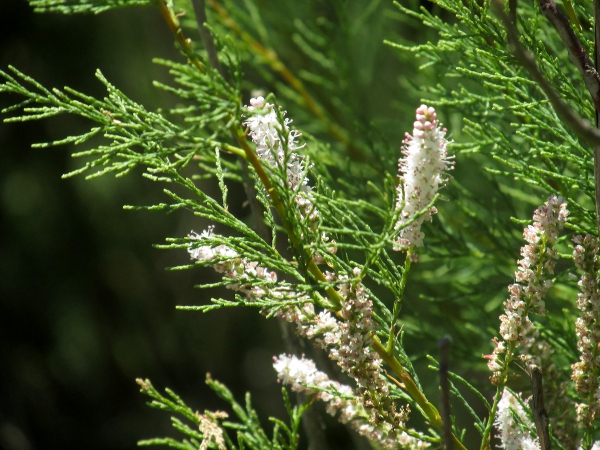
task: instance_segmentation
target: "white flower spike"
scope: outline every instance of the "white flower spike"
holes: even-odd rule
[[[397,189],[397,201],[396,208],[402,208],[399,219],[395,227],[399,233],[394,245],[394,250],[405,250],[421,246],[424,234],[421,230],[421,224],[426,220],[431,220],[431,215],[437,212],[436,207],[431,207],[423,214],[415,219],[416,215],[430,204],[439,190],[447,180],[444,176],[444,171],[452,169],[453,163],[447,153],[446,129],[437,121],[437,114],[434,108],[421,105],[416,111],[416,120],[414,124],[413,135],[406,133],[406,138],[403,143],[402,153],[404,157],[399,159],[399,169],[401,181]]]

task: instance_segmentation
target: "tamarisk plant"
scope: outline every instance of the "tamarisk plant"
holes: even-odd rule
[[[147,380],[137,380],[144,394],[153,399],[150,405],[181,416],[172,420],[184,440],[169,438],[141,441],[141,445],[163,444],[176,448],[302,448],[300,422],[309,422],[313,403],[323,402],[328,413],[367,439],[374,448],[572,448],[599,448],[600,371],[598,273],[598,212],[600,132],[589,123],[600,106],[600,78],[589,56],[597,39],[583,32],[598,14],[597,4],[569,5],[567,18],[551,0],[540,0],[539,4],[435,0],[433,9],[396,3],[393,16],[406,26],[420,29],[437,42],[414,43],[406,32],[387,44],[401,51],[409,69],[417,56],[427,61],[421,75],[402,74],[426,99],[400,127],[408,129],[401,150],[376,150],[386,142],[353,137],[350,126],[332,118],[344,116],[344,107],[303,84],[306,79],[333,92],[335,85],[326,77],[341,74],[342,61],[333,65],[325,55],[327,39],[305,24],[296,24],[298,46],[323,72],[301,77],[288,68],[268,42],[257,4],[245,2],[246,12],[232,2],[210,1],[209,18],[203,1],[129,0],[28,0],[40,12],[84,13],[137,5],[154,5],[170,29],[186,61],[156,60],[171,73],[173,84],[156,83],[156,87],[177,96],[181,104],[167,111],[151,111],[128,97],[97,71],[97,77],[108,92],[101,100],[69,88],[50,90],[14,67],[1,72],[0,92],[20,95],[24,100],[3,112],[15,113],[7,122],[40,119],[72,113],[95,122],[90,132],[35,146],[82,145],[103,137],[103,144],[74,153],[88,162],[67,176],[87,173],[88,179],[110,173],[122,176],[139,167],[147,178],[166,185],[167,202],[146,208],[168,212],[186,209],[210,225],[170,239],[161,248],[177,250],[192,261],[175,269],[209,268],[223,276],[221,281],[200,288],[227,287],[233,295],[180,309],[207,312],[217,309],[246,306],[294,326],[297,338],[308,340],[337,364],[340,373],[329,373],[304,354],[274,355],[275,377],[284,385],[283,396],[290,421],[275,420],[271,436],[262,428],[248,396],[244,409],[226,387],[207,376],[207,384],[228,404],[239,422],[228,421],[230,412],[194,412],[172,390],[163,395]],[[431,293],[455,300],[459,316],[446,317],[462,359],[457,367],[475,376],[470,381],[430,356],[431,367],[439,370],[443,408],[437,409],[437,378],[419,375],[409,343],[413,336],[409,286],[432,306]],[[229,210],[229,190],[235,183],[244,183],[254,219],[252,225]],[[509,215],[527,216],[536,205],[532,221],[522,219],[524,244],[512,284],[515,235]],[[254,68],[278,94],[249,95],[244,68]],[[457,143],[449,141],[437,113],[463,119],[464,130],[453,131]],[[306,425],[308,446],[324,449],[321,433]],[[209,178],[217,182],[220,195],[212,198],[197,181]],[[305,127],[330,137],[335,144],[324,146]],[[560,251],[568,246],[565,234],[573,231],[573,256]],[[294,104],[302,105],[293,123],[285,110]],[[198,52],[190,36],[198,31],[204,50]],[[479,192],[469,185],[471,177],[490,188]],[[569,276],[580,270],[579,297]],[[493,286],[509,285],[508,299],[503,297]],[[518,378],[524,372],[532,377],[531,389]],[[574,62],[565,66],[561,61],[565,48]],[[293,406],[287,387],[298,394],[299,405]],[[421,333],[442,334],[423,323]],[[444,73],[438,84],[430,66]],[[504,301],[499,326],[495,310]],[[391,176],[390,163],[398,166],[398,176]],[[492,375],[485,373],[483,351]],[[532,405],[522,400],[532,392]],[[450,12],[457,21],[443,21]],[[449,180],[456,159],[455,179]],[[343,180],[343,165],[350,168]]]

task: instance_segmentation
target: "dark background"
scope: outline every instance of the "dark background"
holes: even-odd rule
[[[266,321],[252,310],[220,310],[209,315],[175,310],[175,306],[206,303],[211,295],[220,294],[192,288],[208,273],[201,271],[167,272],[164,268],[189,262],[186,252],[157,250],[151,244],[163,243],[166,236],[181,236],[207,225],[187,215],[124,211],[123,204],[146,205],[165,200],[160,187],[135,174],[117,180],[110,176],[86,182],[82,176],[63,180],[61,176],[82,164],[69,156],[73,148],[30,149],[32,143],[52,140],[89,129],[90,124],[76,117],[66,117],[23,123],[0,123],[0,446],[1,450],[58,449],[134,449],[138,440],[157,436],[174,435],[167,414],[148,408],[134,380],[138,377],[150,378],[156,387],[171,387],[196,409],[222,409],[226,406],[203,384],[206,371],[229,386],[241,402],[246,391],[252,391],[254,403],[262,417],[282,412],[281,396],[271,364],[272,356],[284,351],[276,321]],[[93,73],[99,67],[110,81],[135,100],[151,108],[168,105],[173,100],[152,88],[152,80],[165,80],[166,72],[150,61],[155,56],[181,60],[170,33],[155,8],[133,8],[93,15],[34,14],[24,0],[0,1],[0,70],[11,64],[48,87],[68,86],[100,98],[105,92]],[[0,108],[20,101],[15,97],[0,94]]]

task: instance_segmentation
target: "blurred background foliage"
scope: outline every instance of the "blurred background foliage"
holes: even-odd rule
[[[254,310],[228,309],[203,315],[175,310],[175,306],[208,303],[208,295],[228,297],[232,294],[194,290],[192,285],[217,279],[210,271],[165,272],[165,268],[187,263],[188,254],[152,248],[169,236],[182,236],[207,225],[182,212],[167,214],[123,210],[122,205],[151,205],[165,200],[160,187],[135,173],[123,178],[106,177],[89,181],[77,177],[64,180],[60,176],[82,165],[68,156],[74,148],[32,150],[29,145],[83,132],[90,126],[77,117],[60,117],[48,120],[0,125],[0,420],[0,449],[62,448],[116,449],[134,448],[138,439],[170,434],[170,425],[160,413],[148,409],[133,380],[137,377],[150,378],[155,386],[169,386],[198,410],[223,407],[203,383],[205,372],[228,385],[239,399],[249,390],[260,416],[283,416],[283,405],[270,358],[284,351],[277,322],[264,320]],[[227,0],[208,16],[215,31],[231,39],[244,57],[246,103],[255,89],[274,93],[309,143],[306,150],[335,189],[343,189],[348,197],[368,195],[367,179],[381,186],[385,173],[396,174],[400,144],[427,87],[443,82],[448,90],[456,80],[445,79],[431,66],[418,70],[424,61],[383,44],[384,39],[407,45],[422,44],[437,37],[414,18],[402,15],[392,2]],[[459,154],[455,171],[433,224],[426,227],[426,252],[413,270],[402,315],[407,353],[412,356],[430,399],[437,398],[437,372],[427,369],[426,354],[437,354],[437,341],[447,333],[454,339],[453,369],[490,394],[486,365],[479,355],[491,352],[490,338],[497,334],[498,316],[519,252],[522,226],[510,221],[511,215],[525,220],[546,195],[518,183],[511,190],[481,168],[495,165],[488,156]],[[0,69],[12,65],[47,86],[68,86],[98,98],[106,94],[94,75],[96,68],[128,96],[150,109],[175,107],[176,99],[152,87],[152,81],[169,82],[167,70],[151,62],[154,57],[184,61],[156,7],[122,9],[97,15],[34,14],[24,0],[1,0],[0,5]],[[272,70],[282,62],[320,105],[321,117],[290,84],[283,71]],[[449,107],[438,112],[456,142],[461,140],[461,112]],[[241,215],[248,215],[241,186],[231,186],[232,207]],[[334,437],[330,448],[348,448],[348,437]],[[193,16],[181,19],[195,41]],[[12,106],[17,99],[1,96],[0,107]],[[421,2],[412,0],[402,4],[417,10]],[[216,194],[216,187],[208,181],[203,188]],[[434,11],[447,21],[453,19],[440,10]],[[232,22],[250,34],[237,33]]]

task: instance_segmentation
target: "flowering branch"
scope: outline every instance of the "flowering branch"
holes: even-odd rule
[[[204,0],[193,0],[192,3],[196,17],[198,29],[208,55],[211,66],[224,78],[225,75],[219,61],[217,52],[212,35],[204,24],[207,22]],[[160,3],[162,13],[170,28],[176,36],[182,49],[188,58],[201,73],[207,71],[202,63],[194,56],[191,46],[191,41],[184,36],[176,18],[166,6],[163,0]],[[318,419],[314,410],[306,413],[303,422],[311,446],[316,450],[326,449],[324,433],[318,423]],[[232,120],[230,115],[228,122],[233,123],[230,127],[230,133],[244,151],[235,153],[240,159],[243,166],[247,167],[247,160],[253,161],[254,154],[248,145],[245,135],[242,139],[243,132],[238,124]],[[248,200],[251,204],[251,210],[254,217],[259,217],[259,206],[255,200],[255,190],[249,179],[248,173],[244,172],[244,185]],[[256,230],[263,239],[267,239],[268,231],[261,220],[257,220],[255,224]],[[283,337],[288,346],[297,346],[294,342],[298,338],[285,330]],[[267,281],[273,281],[274,272],[266,276]],[[285,322],[280,322],[282,328],[286,326]],[[265,275],[264,270],[257,275]],[[262,174],[257,170],[258,176]],[[215,256],[208,254],[209,258]],[[259,164],[258,169],[263,169]],[[230,250],[225,247],[225,251]]]
[[[400,205],[405,208],[407,203],[411,205],[403,216],[405,223],[400,222],[397,226],[401,231],[414,223],[416,214],[423,214],[421,210],[430,203],[443,180],[439,174],[448,164],[446,150],[445,131],[438,123],[434,109],[422,105],[417,111],[417,117],[411,145],[405,152],[407,162],[400,162],[401,170],[404,169],[407,175],[404,180],[404,192],[407,193]],[[374,332],[370,331],[362,346],[371,345],[381,358],[387,362],[403,383],[406,390],[423,410],[435,428],[442,431],[443,425],[438,411],[426,398],[400,363],[384,348]],[[281,159],[279,147],[281,138],[287,136],[287,145],[294,144],[295,135],[286,130],[286,123],[280,123],[278,130],[269,131],[269,126],[275,126],[272,116],[273,110],[266,110],[272,119],[264,118],[248,122],[251,128],[251,135],[258,146],[258,155],[268,159]],[[331,291],[336,292],[335,304],[346,305],[349,299],[329,287],[328,296]],[[333,281],[323,274],[311,258],[315,271],[327,281]],[[265,100],[257,99],[250,103],[255,107],[262,107]],[[412,236],[423,238],[416,226],[411,228]],[[361,298],[358,284],[353,287],[357,299]],[[459,440],[454,436],[456,448],[463,448]],[[276,193],[276,189],[269,189],[270,183],[264,186],[268,192]],[[418,242],[406,239],[410,246]],[[337,313],[343,317],[344,307]],[[362,376],[356,378],[361,381]]]
[[[528,364],[534,359],[531,350],[537,336],[533,323],[529,317],[530,313],[546,315],[544,297],[553,283],[551,278],[558,253],[552,248],[558,237],[559,232],[563,227],[568,216],[566,205],[561,198],[553,195],[533,213],[534,222],[524,230],[523,236],[527,244],[521,250],[522,259],[518,261],[519,268],[515,273],[515,282],[508,287],[510,297],[505,303],[505,313],[500,316],[501,323],[499,331],[502,340],[494,340],[496,346],[492,354],[485,356],[488,360],[488,367],[492,372],[491,381],[498,386],[487,426],[482,439],[482,449],[487,444],[496,412],[503,397],[503,391],[508,379],[510,364],[521,350],[521,358]]]
[[[327,412],[333,416],[339,414],[339,421],[343,423],[349,423],[357,432],[383,448],[390,449],[396,449],[400,446],[407,449],[418,450],[429,448],[429,443],[407,433],[403,422],[400,431],[389,423],[374,425],[369,419],[369,415],[364,408],[364,404],[350,387],[330,379],[325,373],[318,371],[313,361],[295,356],[282,355],[274,358],[274,367],[278,374],[278,378],[285,384],[290,384],[293,391],[301,392],[325,402]]]
[[[289,427],[277,418],[272,440],[255,423],[255,412],[230,402],[242,424],[231,424],[221,412],[195,413],[169,392],[165,401],[145,380],[139,385],[166,410],[182,413],[194,426],[176,424],[197,448],[234,448],[233,432],[242,448],[256,435],[258,447],[297,449],[302,415],[314,401],[324,401],[327,411],[365,436],[378,448],[424,448],[430,444],[465,449],[453,429],[450,400],[461,402],[483,436],[481,448],[490,448],[494,426],[505,448],[549,448],[548,421],[539,371],[531,367],[555,351],[559,362],[572,362],[572,384],[544,366],[548,410],[553,412],[553,441],[575,435],[563,418],[578,415],[582,450],[600,449],[600,442],[593,443],[600,414],[600,312],[600,251],[592,229],[600,225],[600,89],[598,47],[593,68],[577,33],[552,0],[539,0],[537,5],[509,0],[506,15],[501,0],[490,0],[505,26],[512,53],[504,51],[505,37],[499,21],[488,15],[488,3],[471,0],[444,0],[444,7],[458,15],[458,22],[444,25],[429,9],[408,13],[442,34],[437,46],[428,37],[413,51],[429,58],[432,65],[447,61],[443,54],[458,58],[442,70],[469,77],[470,81],[445,97],[443,85],[420,84],[442,105],[473,109],[465,122],[475,141],[460,148],[476,151],[493,146],[490,154],[514,169],[513,175],[550,192],[559,191],[570,199],[571,228],[588,235],[575,237],[573,259],[581,273],[576,357],[561,333],[569,327],[552,317],[547,328],[533,317],[546,314],[545,295],[552,286],[558,234],[569,214],[561,197],[553,196],[535,211],[533,223],[523,231],[525,241],[504,308],[493,353],[486,356],[496,390],[492,404],[466,381],[448,371],[447,351],[439,364],[443,407],[439,412],[425,394],[399,337],[409,275],[425,239],[423,223],[431,219],[453,163],[447,152],[447,130],[439,123],[435,109],[422,104],[416,111],[412,134],[405,134],[397,178],[386,176],[382,188],[372,181],[377,198],[333,193],[325,183],[342,172],[337,153],[328,155],[318,190],[314,187],[311,164],[283,109],[259,96],[242,106],[242,65],[265,75],[265,64],[292,89],[284,90],[308,109],[351,153],[354,146],[367,150],[342,127],[333,122],[326,108],[309,93],[303,77],[286,66],[273,49],[256,41],[254,30],[242,31],[234,21],[261,28],[261,11],[248,2],[248,11],[256,15],[245,18],[211,1],[224,26],[239,36],[217,51],[206,22],[205,0],[191,0],[208,57],[201,56],[184,33],[173,0],[155,0],[185,58],[180,62],[162,60],[177,86],[155,84],[182,99],[169,110],[148,111],[99,76],[109,95],[102,101],[69,89],[48,89],[15,70],[16,77],[0,72],[0,91],[24,95],[24,101],[5,110],[23,109],[23,115],[8,120],[19,121],[73,113],[100,124],[87,133],[40,145],[81,144],[94,137],[111,142],[75,155],[92,157],[80,171],[105,166],[91,176],[112,172],[122,174],[144,165],[146,177],[186,190],[164,190],[170,200],[144,209],[172,211],[183,209],[233,232],[228,236],[215,234],[213,225],[160,248],[186,248],[193,263],[179,268],[209,267],[221,275],[220,281],[202,287],[227,287],[234,300],[218,299],[191,309],[206,311],[220,307],[245,305],[258,308],[267,318],[274,317],[324,351],[351,380],[347,386],[331,379],[296,349],[274,358],[279,380],[302,396],[293,412],[285,388],[283,396],[292,422]],[[474,302],[455,302],[458,315],[476,321],[487,293],[480,289],[491,277],[479,272],[488,243],[504,251],[511,247],[510,230],[500,222],[474,217],[487,208],[487,196],[459,185],[458,209],[435,235],[449,246],[431,251],[438,257],[461,255],[447,267],[422,267],[431,276],[451,274],[447,270],[461,269],[457,284],[474,279],[473,287],[459,285],[459,295]],[[151,2],[143,0],[99,0],[29,0],[33,4],[80,12]],[[245,183],[256,223],[252,226],[229,210],[228,183]],[[508,388],[515,362],[524,364],[531,373],[534,401],[531,408]],[[596,108],[596,129],[574,112],[589,107],[576,84],[553,85],[582,76]],[[479,396],[491,415],[484,421],[450,380],[459,380]],[[590,152],[580,142],[594,143],[596,225],[586,202],[592,195],[592,179],[580,169],[591,169]],[[328,43],[306,26],[307,46],[313,59],[330,55],[320,50]],[[562,73],[551,55],[566,49],[579,73]],[[537,31],[543,43],[535,57],[518,39]],[[196,180],[215,176],[222,198],[203,192]],[[408,428],[409,406],[423,414],[424,434]],[[480,323],[455,329],[468,351],[468,333],[485,333]],[[341,57],[322,66],[336,75],[343,74]],[[196,161],[201,172],[188,179],[181,170]],[[517,11],[539,19],[538,5],[547,20],[518,21]],[[487,273],[502,271],[502,260],[490,258]],[[357,24],[364,24],[380,2],[372,2]],[[520,187],[498,181],[509,197]],[[250,48],[260,58],[246,59],[237,50]],[[378,148],[380,139],[367,137],[375,154],[384,155]],[[470,92],[471,80],[483,81],[482,90]],[[560,395],[575,408],[556,408]],[[364,109],[364,103],[348,102],[348,111]],[[343,19],[338,35],[343,37],[350,23]],[[309,436],[309,447],[325,448],[324,441],[317,443]],[[474,234],[468,237],[462,225],[465,218]],[[392,292],[393,298],[377,298],[380,291]],[[600,15],[600,0],[594,0],[595,16]],[[489,164],[490,173],[509,173]],[[323,79],[320,74],[310,73],[306,80]],[[363,177],[373,166],[355,171]],[[239,157],[220,159],[223,151]],[[504,211],[518,204],[500,203]],[[153,443],[179,444],[167,439]],[[232,395],[218,388],[224,399]],[[278,245],[285,234],[287,246]],[[545,168],[534,162],[538,155]]]
[[[276,286],[268,287],[277,280],[272,272],[254,262],[246,261],[226,247],[206,245],[190,246],[190,254],[201,261],[212,263],[214,268],[232,281],[227,286],[243,293],[250,300],[269,297],[282,300],[295,298],[298,302],[282,304],[277,310],[284,319],[297,322],[299,335],[315,338],[317,346],[328,347],[331,358],[356,381],[358,392],[365,403],[372,420],[380,423],[382,416],[399,426],[405,420],[403,411],[397,411],[387,395],[388,387],[381,373],[381,365],[384,360],[399,378],[402,386],[421,408],[433,426],[442,432],[443,424],[437,409],[428,401],[404,367],[396,359],[379,341],[371,318],[373,305],[360,281],[364,275],[358,267],[353,270],[354,279],[328,272],[323,273],[314,258],[298,243],[312,238],[291,228],[292,216],[297,213],[302,222],[307,223],[307,231],[322,239],[317,232],[318,210],[315,206],[302,158],[294,151],[300,148],[296,141],[300,134],[288,127],[289,122],[277,108],[260,97],[250,100],[249,117],[245,122],[249,129],[249,134],[257,149],[248,153],[248,160],[255,168],[281,219],[293,246],[300,255],[312,275],[324,284],[326,293],[333,304],[327,307],[336,312],[336,319],[327,311],[316,314],[308,297],[287,290],[281,291]],[[405,213],[397,226],[400,232],[411,227],[412,234],[422,239],[420,231],[421,217],[434,212],[431,205],[443,180],[438,173],[446,166],[445,133],[436,120],[435,110],[422,105],[418,110],[410,149],[405,152],[408,163],[400,163],[406,174],[403,185],[407,196],[396,206]],[[189,236],[201,241],[210,238],[210,234]],[[293,196],[282,198],[278,193],[291,191]],[[457,438],[453,437],[456,448],[464,448]]]

